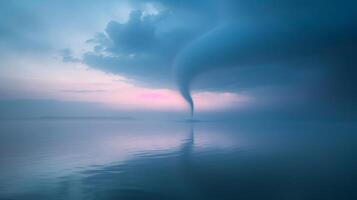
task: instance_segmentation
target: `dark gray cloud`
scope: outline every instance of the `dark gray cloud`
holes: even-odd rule
[[[356,71],[356,60],[354,56],[357,42],[356,3],[352,1],[339,2],[332,0],[324,1],[320,0],[308,1],[287,0],[249,1],[245,0],[201,1],[137,0],[136,3],[152,3],[161,9],[158,15],[145,15],[138,11],[132,12],[127,23],[109,22],[105,31],[90,41],[97,44],[93,51],[84,55],[84,62],[93,67],[112,73],[123,74],[141,83],[158,87],[172,87],[172,66],[176,66],[175,74],[184,97],[190,102],[190,88],[205,90],[241,92],[254,95],[264,105],[270,102],[270,107],[296,107],[296,110],[307,107],[319,110],[334,110],[343,114],[356,112],[356,82],[354,78]],[[271,88],[265,93],[262,88]]]
[[[155,26],[159,17],[151,16],[143,17],[142,12],[138,10],[130,13],[129,21],[125,25],[114,21],[109,22],[106,29],[106,33],[112,42],[112,46],[107,47],[109,52],[113,52],[129,54],[135,54],[148,53],[155,49],[155,44],[157,43],[155,35]]]
[[[208,25],[199,26],[199,20],[186,21],[186,16],[181,18],[172,13],[168,10],[165,10],[156,15],[145,15],[139,9],[131,12],[129,19],[126,23],[121,23],[114,21],[109,22],[104,33],[98,33],[94,38],[86,41],[95,45],[93,52],[87,52],[84,56],[83,62],[95,68],[111,73],[116,73],[124,75],[137,80],[136,81],[149,86],[164,87],[168,87],[172,85],[171,68],[174,59],[177,53],[182,47],[199,34],[208,28]]]
[[[35,2],[31,1],[0,1],[0,53],[15,49],[20,57],[23,50],[32,52],[37,51],[46,52],[56,44],[62,49],[59,53],[64,62],[82,62],[93,68],[110,73],[123,75],[139,84],[152,87],[167,88],[175,87],[175,78],[179,83],[182,94],[189,100],[191,89],[197,90],[226,91],[243,93],[256,97],[256,109],[293,109],[303,111],[316,110],[320,112],[327,110],[347,116],[356,112],[357,92],[356,74],[357,18],[357,2],[350,0],[343,1],[329,0],[239,0],[129,0],[130,8],[134,9],[126,22],[110,21],[105,20],[106,26],[86,42],[94,46],[93,50],[85,52],[80,58],[74,57],[70,49],[63,49],[69,40],[75,39],[70,30],[94,30],[95,24],[117,1],[85,1],[81,0],[69,1],[50,1],[40,0]],[[151,14],[145,10],[148,4],[153,5],[156,11]],[[173,65],[177,70],[173,76]]]
[[[307,20],[293,26],[286,26],[286,24],[262,25],[258,25],[243,27],[235,23],[230,23],[220,26],[204,35],[196,40],[183,50],[177,58],[175,71],[177,76],[181,92],[185,99],[192,105],[192,101],[190,95],[190,89],[192,80],[203,72],[214,69],[229,68],[242,68],[263,65],[277,65],[284,66],[288,69],[287,74],[293,73],[298,76],[307,66],[314,68],[310,63],[317,64],[320,68],[322,65],[324,73],[331,73],[331,68],[341,72],[354,69],[343,65],[347,57],[355,47],[351,48],[351,44],[356,42],[356,27],[343,24],[315,24]],[[335,85],[353,81],[352,76],[347,79],[347,76],[337,78],[338,74],[334,73],[335,74],[325,75],[325,81],[329,82],[331,78],[336,78]],[[300,70],[296,71],[293,66],[295,62],[299,63]],[[260,77],[267,81],[277,76]],[[330,61],[332,59],[337,62],[332,66]],[[261,83],[258,77],[251,79]],[[331,95],[337,95],[333,91],[331,87]],[[266,70],[272,70],[268,67],[265,67]],[[259,76],[259,71],[254,72]],[[314,27],[307,29],[304,27]],[[348,91],[351,95],[353,91]]]

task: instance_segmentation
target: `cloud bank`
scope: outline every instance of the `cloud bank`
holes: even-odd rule
[[[356,3],[352,1],[339,2],[331,0],[299,1],[294,0],[284,1],[279,0],[259,1],[180,1],[134,1],[136,5],[149,4],[155,8],[153,13],[145,15],[145,11],[133,10],[127,22],[109,22],[104,32],[97,34],[95,38],[88,41],[95,44],[94,51],[85,54],[84,62],[94,68],[113,73],[123,74],[141,84],[156,87],[172,87],[175,78],[180,92],[193,111],[193,102],[190,89],[238,92],[244,92],[255,96],[261,100],[260,104],[271,103],[269,107],[297,106],[296,110],[309,107],[317,110],[333,110],[344,114],[356,112],[356,82],[353,77],[356,72],[353,55],[356,49]],[[263,92],[264,88],[268,88],[269,92]]]
[[[311,116],[311,115],[350,118],[356,117],[357,87],[355,76],[356,72],[357,14],[355,1],[317,0],[268,0],[264,1],[252,0],[158,0],[86,1],[82,0],[70,1],[40,1],[28,2],[0,1],[0,54],[1,74],[18,72],[19,76],[29,73],[23,68],[15,69],[9,65],[11,59],[25,62],[29,52],[39,58],[59,57],[67,65],[79,65],[111,74],[118,75],[138,87],[156,89],[178,89],[193,111],[195,98],[190,97],[192,92],[208,92],[251,97],[249,106],[229,110],[233,113],[262,113],[279,116],[283,113]],[[43,66],[43,72],[37,74],[44,74],[49,66]]]

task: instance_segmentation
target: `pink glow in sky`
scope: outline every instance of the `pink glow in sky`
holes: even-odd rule
[[[2,79],[7,84],[11,85],[11,90],[8,90],[8,95],[13,98],[20,98],[53,99],[63,101],[73,101],[101,103],[114,109],[123,110],[148,110],[171,111],[184,111],[188,109],[187,105],[176,89],[164,89],[148,88],[136,85],[124,77],[110,74],[95,70],[90,70],[80,64],[65,64],[57,62],[53,62],[53,60],[48,61],[48,68],[41,68],[41,70],[36,69],[37,66],[46,65],[46,61],[42,60],[40,64],[33,62],[28,62],[34,65],[21,65],[29,68],[25,74],[16,74],[18,77],[12,77],[8,80]],[[222,110],[243,105],[250,101],[249,97],[233,93],[207,92],[194,92],[193,96],[195,103],[196,111],[207,111]],[[6,89],[8,85],[1,85]]]
[[[140,96],[143,100],[156,100],[163,99],[167,99],[167,96],[164,95],[160,93],[145,93]]]

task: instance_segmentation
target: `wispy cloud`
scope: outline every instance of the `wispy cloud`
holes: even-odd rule
[[[99,93],[106,92],[106,90],[96,89],[92,90],[94,89],[83,89],[79,90],[61,90],[61,92],[72,93]]]

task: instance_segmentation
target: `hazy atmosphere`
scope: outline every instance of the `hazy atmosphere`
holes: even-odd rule
[[[267,199],[356,199],[356,162],[352,155],[356,152],[357,88],[357,2],[352,0],[148,0],[28,0],[24,1],[2,0],[0,7],[0,164],[0,199]]]
[[[30,116],[53,115],[52,108],[62,110],[57,115],[118,115],[129,112],[134,116],[136,112],[175,113],[187,112],[188,107],[183,99],[190,103],[192,96],[197,114],[220,113],[262,115],[278,118],[288,115],[292,118],[327,118],[350,119],[355,117],[356,109],[355,53],[356,33],[356,3],[352,1],[269,1],[262,3],[258,1],[185,1],[156,0],[112,1],[41,1],[2,1],[0,27],[0,77],[0,107],[6,106],[6,112],[1,112],[1,117],[22,117],[17,112]],[[80,102],[85,103],[80,110],[70,109]],[[43,105],[41,109],[36,108],[38,104]],[[18,111],[22,106],[27,109]]]

